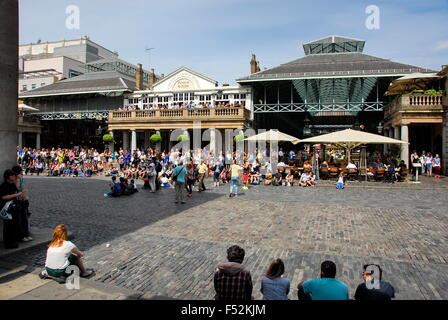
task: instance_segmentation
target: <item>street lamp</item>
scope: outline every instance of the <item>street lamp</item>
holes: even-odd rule
[[[383,121],[380,121],[377,127],[378,132],[380,135],[383,131]]]

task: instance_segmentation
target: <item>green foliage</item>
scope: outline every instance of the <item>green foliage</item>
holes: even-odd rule
[[[152,136],[151,134],[150,141],[153,143],[157,143],[161,141],[162,139],[160,135],[158,134],[153,134]]]
[[[179,142],[184,141],[188,141],[189,139],[190,138],[186,135],[180,135],[179,137],[178,135],[178,140]]]
[[[239,134],[235,136],[234,139],[235,142],[240,142],[244,140],[245,138],[246,137],[242,134]]]
[[[104,142],[108,143],[113,141],[113,136],[109,134],[105,134],[103,137],[103,142]]]

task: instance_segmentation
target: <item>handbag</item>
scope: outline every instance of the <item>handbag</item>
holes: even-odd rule
[[[12,216],[9,212],[10,207],[13,203],[13,200],[7,202],[6,203],[3,207],[0,212],[0,218],[6,220],[12,220]]]

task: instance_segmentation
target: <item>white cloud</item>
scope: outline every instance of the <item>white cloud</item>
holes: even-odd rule
[[[441,40],[443,41],[438,41],[436,47],[435,45],[434,50],[438,51],[443,50],[448,50],[448,40]]]

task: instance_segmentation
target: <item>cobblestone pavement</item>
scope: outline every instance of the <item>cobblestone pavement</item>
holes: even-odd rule
[[[317,276],[321,262],[326,259],[334,260],[338,267],[338,277],[349,285],[351,296],[361,280],[362,265],[366,263],[379,263],[384,271],[384,279],[391,282],[397,290],[397,299],[448,299],[448,204],[446,183],[411,185],[368,184],[364,189],[354,182],[344,190],[324,186],[313,188],[259,186],[251,188],[237,198],[228,198],[228,186],[197,193],[184,205],[173,203],[175,190],[165,189],[154,195],[142,190],[133,196],[118,198],[105,198],[102,193],[108,188],[105,179],[60,178],[31,177],[26,179],[31,197],[32,225],[51,228],[60,223],[65,223],[74,234],[74,241],[86,254],[86,264],[96,269],[95,280],[102,283],[154,294],[183,299],[213,299],[213,274],[216,264],[225,261],[227,247],[233,244],[242,245],[246,251],[245,265],[251,270],[255,286],[254,297],[260,299],[260,277],[273,257],[285,259],[286,275],[291,280],[293,289],[299,280]],[[9,260],[36,266],[43,266],[45,252],[40,249],[11,256]],[[290,299],[296,299],[295,290],[291,290]]]

